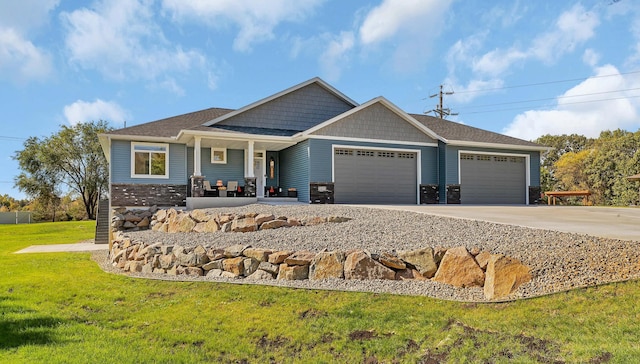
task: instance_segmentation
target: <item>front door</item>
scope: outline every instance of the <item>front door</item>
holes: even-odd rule
[[[255,158],[254,161],[254,175],[256,178],[256,197],[264,197],[264,180],[265,176],[264,161],[263,159],[259,159]]]

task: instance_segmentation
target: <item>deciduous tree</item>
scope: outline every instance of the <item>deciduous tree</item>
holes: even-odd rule
[[[98,199],[107,191],[108,185],[107,163],[98,140],[98,134],[110,130],[105,120],[97,122],[79,123],[73,126],[62,126],[59,132],[43,139],[33,137],[28,139],[23,150],[16,153],[15,158],[23,171],[16,179],[16,186],[28,195],[43,200],[54,197],[59,204],[61,187],[65,187],[79,196],[83,202],[87,217],[95,220]]]

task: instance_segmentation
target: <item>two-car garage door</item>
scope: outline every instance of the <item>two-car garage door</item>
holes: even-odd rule
[[[337,203],[364,204],[417,204],[417,173],[418,157],[417,153],[408,151],[381,150],[350,148],[334,148],[334,179],[335,185],[334,198]]]
[[[334,179],[335,185],[334,198],[337,203],[364,204],[417,204],[418,153],[409,151],[382,150],[336,147],[333,154]],[[460,161],[461,204],[526,204],[527,164],[524,156],[493,155],[477,153],[460,153]]]
[[[526,161],[524,157],[467,153],[460,153],[460,162],[461,203],[466,204],[526,204]]]

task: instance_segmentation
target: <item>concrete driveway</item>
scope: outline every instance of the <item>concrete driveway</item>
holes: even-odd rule
[[[377,205],[373,206],[369,205],[371,207],[403,210],[442,216],[471,219],[565,232],[577,233],[624,240],[640,241],[640,208],[595,207],[571,206],[548,206],[544,205],[532,206],[487,206],[465,205],[401,205],[391,206]]]

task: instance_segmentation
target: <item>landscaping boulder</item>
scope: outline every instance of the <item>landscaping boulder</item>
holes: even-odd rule
[[[224,255],[228,258],[233,258],[241,256],[246,249],[250,248],[250,245],[235,244],[224,249]]]
[[[395,279],[398,280],[424,280],[428,279],[426,278],[418,271],[415,269],[407,268],[403,270],[401,270],[396,272]]]
[[[308,251],[298,251],[287,257],[284,261],[287,265],[310,265],[316,254]]]
[[[463,245],[459,247],[453,248],[447,250],[433,279],[435,281],[452,285],[458,287],[471,287],[475,286],[482,287],[484,283],[485,277],[484,271],[480,268],[472,255],[467,250]]]
[[[211,261],[205,264],[201,267],[203,270],[208,271],[217,269],[219,270],[223,270],[223,260],[214,260],[216,261]]]
[[[528,267],[522,264],[518,259],[507,257],[501,254],[492,254],[487,266],[486,277],[484,284],[484,293],[486,298],[490,300],[507,296],[513,292],[521,285],[531,280],[531,275]]]
[[[315,255],[315,256],[311,262],[309,272],[309,279],[315,280],[335,278],[344,278],[344,263],[346,258],[344,254],[345,253],[333,251],[334,252],[321,252]]]
[[[438,269],[438,266],[435,261],[434,256],[433,249],[429,247],[423,249],[408,251],[402,251],[398,252],[398,257],[407,263],[411,264],[413,266],[423,275],[427,278],[432,278]]]
[[[371,258],[370,254],[364,251],[356,251],[348,255],[345,261],[344,268],[344,273],[345,279],[358,279],[362,280],[379,279],[384,279],[391,280],[395,279],[395,272],[391,269],[388,268]]]
[[[284,262],[286,258],[292,254],[294,253],[291,251],[277,251],[269,255],[269,257],[268,262],[272,264],[280,264]]]
[[[193,229],[194,232],[201,233],[212,233],[216,232],[220,230],[220,228],[215,220],[211,219],[211,220],[205,222],[201,222],[197,223]]]
[[[482,251],[477,255],[475,257],[476,261],[480,267],[484,270],[486,270],[488,264],[492,254],[486,251]]]
[[[246,248],[248,249],[244,250],[242,254],[247,257],[253,258],[260,262],[263,262],[268,261],[269,256],[272,252],[271,250],[258,248]]]
[[[384,252],[383,252],[378,259],[380,263],[381,263],[387,267],[398,270],[402,270],[406,269],[406,265],[404,261],[390,253]]]
[[[200,209],[195,209],[197,210],[192,210],[190,213],[191,218],[197,222],[199,223],[203,222],[207,222],[211,220],[211,215],[208,215],[205,211]]]
[[[175,256],[171,253],[164,255],[160,255],[159,260],[160,267],[164,269],[167,269],[172,268],[175,262]]]
[[[278,274],[277,279],[284,280],[303,280],[308,278],[309,270],[309,265],[294,265],[290,266],[285,263],[280,265]]]
[[[279,269],[279,265],[268,263],[270,262],[261,262],[258,267],[259,270],[262,270],[267,272],[273,275],[275,275],[278,273]]]
[[[242,273],[246,276],[248,276],[254,273],[258,268],[260,264],[261,263],[257,260],[253,258],[245,258],[243,261],[244,268]]]
[[[233,220],[231,227],[231,232],[252,232],[258,230],[258,226],[255,220],[255,218],[251,217],[243,217],[245,218],[240,218]]]
[[[255,216],[254,220],[257,225],[258,226],[262,225],[262,224],[275,219],[275,216],[271,214],[257,214],[259,215]]]
[[[279,228],[283,227],[288,226],[288,225],[287,221],[283,220],[271,220],[266,222],[265,222],[260,225],[260,230],[276,229]]]
[[[248,280],[261,280],[265,279],[269,280],[273,280],[274,278],[273,274],[260,269],[258,269],[252,274],[245,278]]]
[[[196,223],[187,213],[176,213],[175,216],[169,219],[169,224],[167,232],[172,233],[186,232],[190,232],[195,227]]]
[[[235,257],[237,258],[233,258],[225,259],[223,262],[223,270],[227,272],[233,273],[235,276],[239,276],[243,275],[244,271],[244,257]]]

